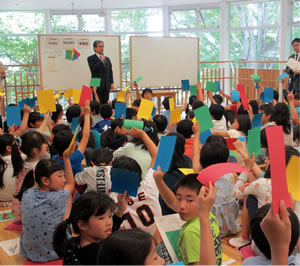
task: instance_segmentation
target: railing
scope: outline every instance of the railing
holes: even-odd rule
[[[279,90],[280,86],[276,78],[284,71],[279,67],[287,62],[285,61],[204,61],[200,61],[200,83],[202,88],[205,88],[206,81],[219,81],[222,89],[229,94],[232,88],[236,88],[236,84],[244,84],[246,89],[247,95],[250,100],[255,98],[256,92],[253,82],[250,76],[252,74],[257,73],[262,79],[264,87],[272,87],[276,90]],[[31,97],[35,96],[35,92],[40,89],[39,74],[39,65],[8,65],[7,78],[4,84],[6,99],[6,104],[15,103],[27,97]],[[156,88],[156,89],[176,92],[175,101],[177,105],[182,105],[184,100],[184,95],[181,88],[174,87],[170,88],[161,88]],[[122,83],[123,87],[130,85],[129,74],[127,71],[123,71],[122,76]],[[251,68],[256,65],[264,65],[265,67],[277,65],[277,69],[267,69]],[[214,65],[219,64],[220,68],[202,68],[201,65],[207,65],[209,64]],[[128,65],[130,63],[122,63],[122,66]],[[116,93],[114,91],[114,98]]]

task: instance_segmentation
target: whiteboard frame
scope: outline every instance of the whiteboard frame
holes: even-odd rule
[[[197,45],[197,76],[200,70],[200,63],[199,65],[200,59],[200,38],[198,37],[178,37],[164,36],[160,37],[150,36],[130,36],[130,82],[133,82],[133,78],[132,63],[133,62],[132,57],[132,39],[134,38],[138,38],[140,37],[154,39],[152,38],[161,39],[171,38],[174,39],[196,39],[198,40]],[[171,88],[169,87],[174,87],[174,85],[162,85],[162,87]],[[157,86],[147,86],[146,84],[146,87],[151,88],[157,88]],[[196,79],[198,83],[199,82],[197,77]]]
[[[101,40],[101,37],[117,37],[119,40],[119,61],[120,81],[120,87],[122,90],[123,84],[122,78],[122,74],[121,49],[121,36],[119,35],[97,35],[93,34],[93,35],[88,34],[82,35],[84,34],[38,34],[38,42],[39,58],[40,78],[40,89],[44,89],[43,83],[43,79],[42,75],[43,71],[42,72],[41,56],[40,41],[40,37],[99,37]],[[68,88],[64,89],[67,90]],[[65,91],[63,90],[62,90],[60,91]]]

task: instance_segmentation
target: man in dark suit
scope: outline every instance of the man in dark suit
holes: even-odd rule
[[[103,54],[104,50],[104,42],[99,40],[95,40],[97,41],[94,41],[93,46],[95,53],[94,55],[88,57],[87,59],[89,66],[91,72],[92,78],[101,78],[101,80],[100,87],[97,87],[97,93],[100,100],[101,104],[104,104],[108,102],[110,89],[114,89],[113,75],[112,66],[110,59]]]
[[[288,80],[288,91],[290,91],[294,90],[294,93],[299,92],[300,92],[300,69],[292,69],[288,67],[287,66],[285,72],[289,75]],[[292,58],[300,62],[300,38],[295,38],[292,42],[293,49],[295,53],[289,57],[289,59]]]

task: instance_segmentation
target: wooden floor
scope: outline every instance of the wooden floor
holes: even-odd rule
[[[228,257],[237,260],[233,263],[229,265],[241,265],[243,261],[242,257],[238,251],[227,244],[227,240],[231,237],[227,237],[222,239],[223,251],[223,253],[227,255]],[[23,265],[25,260],[24,259],[21,255],[9,256],[0,248],[0,265]],[[0,222],[0,241],[3,241],[13,239],[20,237],[21,233],[20,231],[8,230],[3,230],[6,226],[12,222],[13,221],[8,221],[6,222]],[[11,209],[8,207],[0,207],[0,211]]]

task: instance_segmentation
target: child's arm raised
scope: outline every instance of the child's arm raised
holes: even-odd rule
[[[221,95],[231,102],[232,102],[232,100],[231,96],[224,93],[224,90],[221,89],[220,92]]]
[[[212,134],[217,135],[224,136],[222,137],[230,138],[229,134],[225,131],[226,132],[219,131],[215,131],[213,132],[212,133]]]
[[[138,90],[138,84],[137,83],[133,83],[134,88],[135,86],[136,97],[137,99],[141,99],[141,95]]]
[[[200,224],[200,260],[198,264],[203,265],[216,265],[216,258],[214,244],[213,236],[210,223],[209,216],[210,211],[216,199],[216,189],[209,181],[209,189],[204,186],[201,188],[198,199],[199,216]]]
[[[163,177],[165,174],[165,172],[162,172],[160,166],[158,166],[158,169],[154,172],[153,176],[160,194],[160,195],[169,208],[173,209],[176,213],[177,212],[176,203],[176,198],[174,194],[165,183],[163,179]]]
[[[43,133],[45,130],[46,126],[47,126],[50,114],[50,112],[48,112],[44,114],[44,119],[41,125],[37,131],[42,134],[43,134]]]
[[[75,151],[76,146],[75,143],[74,143],[71,149],[67,149],[63,154],[64,161],[65,167],[65,175],[66,183],[64,189],[69,191],[69,196],[67,204],[66,212],[64,218],[65,219],[67,219],[69,216],[71,211],[72,201],[72,196],[74,189],[74,178],[71,164],[70,159],[71,154]]]
[[[192,129],[194,133],[193,153],[193,161],[192,159],[194,173],[199,173],[201,170],[200,159],[201,145],[199,137],[200,139],[200,128],[198,120],[193,126]]]
[[[93,93],[94,96],[96,101],[99,102],[100,102],[98,95],[96,89],[97,91],[97,87],[93,86],[95,87],[92,87]]]
[[[213,97],[211,96],[213,96],[211,91],[207,91],[207,93],[208,97],[212,104],[217,104]]]
[[[198,96],[199,94],[199,100],[203,102],[204,102],[204,94],[203,96],[201,89],[201,85],[199,81],[196,85],[197,91],[198,92],[199,90]]]
[[[14,131],[14,136],[20,136],[24,133],[25,133],[26,130],[28,126],[28,122],[29,114],[31,110],[29,106],[25,104],[23,110],[23,116],[22,120],[21,125],[17,131],[15,133]]]
[[[86,101],[84,107],[84,121],[83,132],[81,140],[79,145],[77,149],[83,154],[84,154],[86,147],[88,143],[90,131],[90,101]]]

